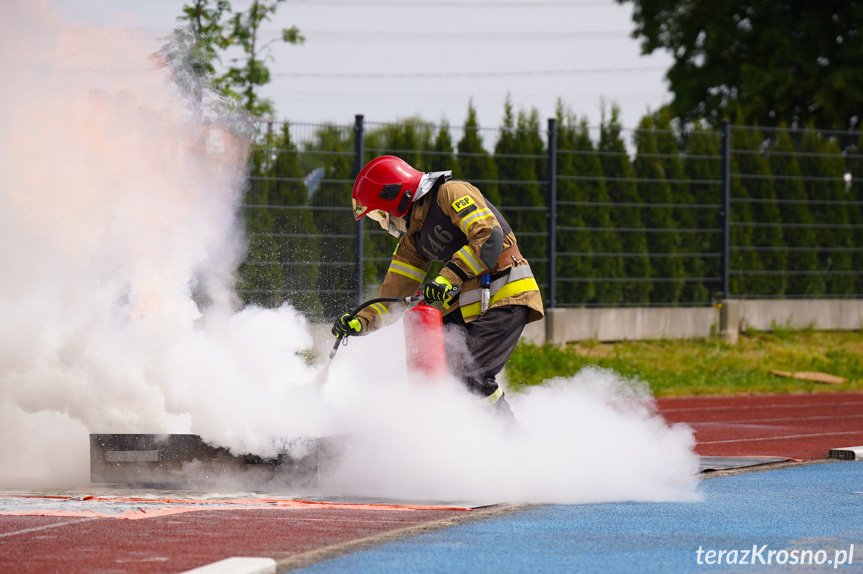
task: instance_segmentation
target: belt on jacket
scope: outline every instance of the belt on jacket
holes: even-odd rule
[[[509,248],[505,249],[500,255],[496,264],[492,269],[480,276],[485,276],[495,280],[498,276],[502,276],[501,269],[515,265],[521,262],[523,258],[516,244]],[[446,301],[445,308],[447,308],[460,299],[460,291]]]
[[[488,273],[490,274],[494,274],[506,267],[516,265],[521,262],[523,258],[519,250],[517,245],[514,245],[504,250],[499,257],[497,263]]]

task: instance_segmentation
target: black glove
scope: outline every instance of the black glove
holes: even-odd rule
[[[423,296],[426,301],[445,301],[448,292],[453,289],[452,285],[447,279],[442,276],[438,276],[432,281],[425,283],[423,287]]]
[[[362,332],[362,324],[360,320],[356,318],[352,318],[349,313],[345,313],[335,321],[332,329],[332,333],[336,338],[343,337],[360,335]]]

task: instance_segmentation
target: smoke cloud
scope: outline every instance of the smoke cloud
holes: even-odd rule
[[[324,374],[300,355],[314,345],[306,320],[292,308],[266,309],[239,306],[233,291],[234,273],[246,249],[239,213],[251,132],[244,117],[197,82],[181,67],[182,41],[161,52],[164,41],[127,28],[94,27],[65,22],[45,4],[16,0],[6,3],[0,27],[0,74],[5,79],[0,102],[0,485],[82,486],[89,481],[88,433],[193,433],[236,452],[275,456],[290,437],[349,436],[342,458],[321,486],[331,493],[418,499],[557,502],[684,499],[695,496],[697,466],[691,429],[665,424],[644,387],[605,371],[588,370],[519,395],[508,395],[522,428],[509,433],[453,380],[417,385],[406,373],[403,337],[399,325],[353,342],[342,350]]]

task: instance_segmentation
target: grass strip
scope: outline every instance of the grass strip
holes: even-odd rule
[[[697,339],[676,339],[606,343],[584,341],[563,346],[520,344],[511,357],[506,370],[507,387],[516,392],[555,377],[568,377],[590,365],[610,369],[627,378],[637,378],[647,383],[655,396],[718,395],[756,393],[834,392],[863,390],[863,335],[857,332],[775,329],[770,332],[747,332],[741,335],[736,345],[728,345],[717,338]],[[791,371],[818,371],[846,378],[846,382],[837,386],[771,375],[770,370]]]

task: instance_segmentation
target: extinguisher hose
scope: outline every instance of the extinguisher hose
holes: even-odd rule
[[[381,297],[372,299],[364,302],[354,309],[349,315],[349,320],[354,318],[358,313],[367,307],[377,303],[388,302],[398,302],[409,303],[422,300],[425,301],[421,291],[417,291],[414,295],[406,297]],[[333,359],[337,352],[341,343],[346,339],[346,335],[342,335],[337,337],[330,355],[330,359]],[[454,295],[459,291],[459,287],[455,287],[448,292]]]
[[[381,297],[365,301],[349,313],[349,320],[354,318],[358,313],[367,307],[377,303],[388,302],[401,302],[408,303],[422,299],[422,295],[418,293],[412,296],[406,297]],[[340,345],[345,338],[346,340],[346,335],[342,335],[337,337],[331,352],[330,355],[330,359],[333,359],[338,350]]]

